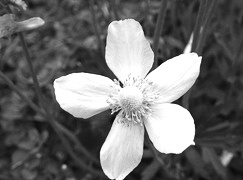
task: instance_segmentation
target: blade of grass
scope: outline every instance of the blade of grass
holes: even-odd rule
[[[212,16],[213,11],[216,6],[217,0],[212,0],[211,3],[208,2],[204,0],[201,0],[200,6],[203,6],[203,8],[199,8],[198,18],[199,16],[200,18],[196,19],[200,22],[195,23],[197,24],[195,25],[199,27],[196,27],[195,28],[195,33],[197,33],[198,38],[197,36],[196,38],[194,33],[194,38],[198,39],[196,45],[194,40],[193,39],[194,46],[192,43],[192,52],[194,47],[194,52],[195,52],[200,55],[201,55],[201,53],[204,41],[206,34],[206,29],[208,26],[209,20]],[[189,101],[192,88],[183,96],[182,100],[182,104],[187,110],[189,107]],[[202,16],[202,18],[200,17]],[[204,11],[206,12],[203,12]]]
[[[200,56],[202,52],[202,48],[204,44],[204,43],[207,33],[207,29],[209,22],[210,18],[211,18],[216,6],[218,0],[212,0],[211,3],[207,3],[207,8],[205,9],[208,9],[206,14],[205,15],[203,23],[201,27],[201,31],[198,41],[197,46],[195,52],[197,52]]]
[[[155,31],[154,32],[153,43],[154,59],[154,63],[152,69],[155,69],[158,65],[158,57],[157,59],[158,54],[159,40],[162,32],[165,19],[166,12],[168,0],[161,0],[160,10],[158,16],[156,23]]]
[[[194,25],[194,29],[193,32],[194,36],[192,44],[192,52],[196,52],[197,44],[198,46],[198,41],[200,34],[201,29],[203,22],[206,12],[207,8],[208,0],[200,0],[200,4],[198,13],[195,26]]]

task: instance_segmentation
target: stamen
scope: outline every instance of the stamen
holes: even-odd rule
[[[131,75],[130,74],[126,80],[125,80],[123,84],[123,88],[121,88],[120,83],[119,81],[115,80],[114,81],[114,85],[110,88],[113,88],[114,92],[109,95],[107,102],[109,105],[111,110],[111,114],[120,111],[118,115],[122,119],[120,123],[125,123],[125,121],[129,122],[138,123],[143,126],[143,118],[149,116],[151,112],[151,106],[158,97],[159,95],[155,90],[153,83],[147,80],[139,78],[131,77]]]

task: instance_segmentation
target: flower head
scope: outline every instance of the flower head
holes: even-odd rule
[[[111,129],[100,151],[100,159],[103,170],[110,179],[115,179],[119,180],[123,179],[138,165],[142,158],[143,151],[144,131],[146,129],[150,139],[157,150],[163,153],[180,153],[186,149],[190,145],[194,144],[195,128],[193,119],[189,112],[181,106],[170,103],[179,98],[189,90],[196,80],[199,74],[200,68],[201,58],[194,53],[182,54],[167,61],[148,74],[152,66],[154,55],[149,44],[144,35],[141,25],[134,20],[113,21],[108,28],[108,32],[106,50],[106,61],[109,67],[118,79],[113,81],[103,76],[86,73],[75,73],[56,79],[54,83],[56,98],[62,108],[76,117],[87,118],[111,108],[111,113],[118,112]]]

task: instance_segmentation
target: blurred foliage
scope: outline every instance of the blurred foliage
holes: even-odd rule
[[[0,179],[22,180],[79,180],[105,179],[92,173],[92,169],[101,172],[100,165],[94,162],[99,158],[99,151],[105,139],[114,118],[108,110],[87,120],[76,119],[62,110],[55,101],[52,83],[55,78],[74,72],[86,72],[104,75],[114,79],[114,76],[105,63],[104,54],[104,47],[108,24],[115,19],[134,18],[141,23],[148,39],[152,42],[156,20],[159,11],[160,1],[156,0],[123,0],[92,0],[88,1],[74,0],[51,0],[47,1],[37,0],[0,0],[0,16],[14,12],[16,21],[21,21],[34,17],[40,17],[45,20],[45,25],[36,30],[25,32],[24,35],[31,54],[31,59],[47,105],[56,120],[70,131],[65,136],[74,152],[91,170],[83,169],[71,158],[59,136],[48,122],[41,114],[33,109],[11,89],[1,77],[0,82]],[[243,65],[243,0],[230,1],[226,0],[218,0],[208,26],[202,52],[203,59],[200,76],[193,88],[190,99],[190,110],[195,120],[196,128],[195,147],[190,147],[183,153],[179,155],[171,155],[157,154],[163,163],[156,160],[150,148],[145,144],[144,158],[140,164],[126,179],[130,180],[137,179],[147,180],[168,179],[219,179],[239,180],[243,179]],[[182,53],[194,28],[200,1],[182,0],[169,0],[163,32],[159,42],[159,64],[168,59]],[[39,104],[28,64],[18,34],[14,34],[5,38],[0,39],[0,69],[17,87],[19,91],[35,104]],[[84,153],[81,148],[86,148],[91,157]],[[74,140],[73,136],[78,138],[79,142]],[[181,103],[180,99],[177,103]]]

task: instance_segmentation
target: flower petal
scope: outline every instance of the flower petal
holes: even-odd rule
[[[157,101],[161,103],[168,102],[172,102],[178,99],[179,98],[189,90],[196,80],[198,76],[200,71],[201,57],[200,57],[195,53],[189,53],[187,54],[183,54],[173,58],[167,61],[150,73],[149,72],[148,76],[145,78],[153,82],[157,87],[158,92],[160,95]]]
[[[132,122],[125,122],[128,120],[123,119],[118,115],[115,120],[109,133],[101,149],[100,154],[101,165],[105,174],[111,179],[121,180],[125,178],[140,162],[142,158],[143,151],[144,135],[144,127],[139,124],[136,124]]]
[[[63,109],[71,114],[76,117],[83,118],[87,118],[106,110],[110,108],[106,100],[110,92],[112,91],[111,86],[114,84],[112,80],[103,76],[93,74],[85,73],[73,73],[66,76],[62,76],[54,81],[54,86],[56,98],[62,109]]]
[[[194,141],[195,131],[194,121],[189,111],[179,105],[166,103],[165,104],[155,105],[152,108],[152,114],[144,121],[146,129],[150,138],[154,145],[157,150],[163,153],[174,153],[178,154],[185,150],[189,145],[194,145]]]
[[[134,77],[144,78],[151,68],[152,67],[154,55],[149,43],[145,38],[144,33],[140,24],[136,21],[132,19],[126,19],[128,20],[114,21],[109,25],[108,30],[106,50],[106,61],[109,67],[122,83],[127,79],[129,74]]]

